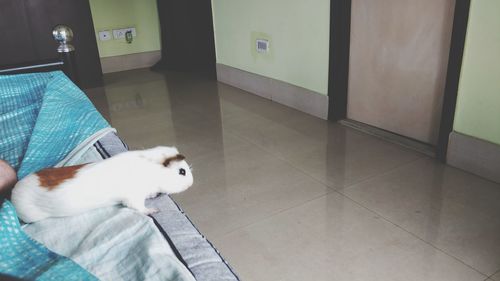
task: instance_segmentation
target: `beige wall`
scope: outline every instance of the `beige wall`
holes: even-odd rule
[[[500,103],[500,0],[472,0],[471,4],[469,20],[459,87],[457,104],[455,117],[454,130],[460,133],[500,145],[500,111],[499,107]]]

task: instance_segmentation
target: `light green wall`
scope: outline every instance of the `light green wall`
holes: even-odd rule
[[[247,71],[283,81],[326,95],[328,87],[329,33],[329,26],[330,0],[212,0],[214,20],[217,58],[217,62],[223,64]],[[258,38],[268,39],[270,43],[270,51],[267,55],[257,54],[254,40]]]
[[[100,57],[105,57],[161,50],[159,23],[156,0],[90,0],[90,4],[96,35]],[[117,40],[113,39],[106,41],[100,41],[97,33],[98,31],[122,28],[135,27],[137,35],[131,44],[126,43],[124,39]]]
[[[462,68],[454,126],[455,131],[495,143],[500,145],[500,0],[472,0]]]

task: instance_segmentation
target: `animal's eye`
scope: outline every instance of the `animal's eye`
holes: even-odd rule
[[[186,174],[186,170],[182,168],[180,169],[179,170],[179,174],[185,176]]]

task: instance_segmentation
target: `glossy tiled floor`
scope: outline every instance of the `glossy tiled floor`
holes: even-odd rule
[[[195,184],[189,191],[173,197],[229,261],[243,280],[385,280],[427,280],[451,281],[500,280],[500,249],[500,185],[441,164],[423,155],[337,124],[326,122],[223,84],[193,75],[175,73],[159,74],[144,69],[107,75],[105,87],[88,91],[89,96],[132,148],[145,148],[157,145],[176,145],[194,167]]]

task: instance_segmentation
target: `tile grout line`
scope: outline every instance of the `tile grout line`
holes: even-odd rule
[[[297,171],[301,174],[312,180],[317,183],[325,187],[331,191],[327,193],[330,193],[337,190],[333,187],[330,187],[328,184],[321,181],[317,179],[316,178],[305,171],[298,167],[292,162],[271,151],[260,145],[246,139],[235,134],[231,132],[227,132],[231,135],[249,144],[254,146],[260,150],[261,150],[268,153],[277,159],[284,162],[285,164],[289,165],[292,169]]]
[[[497,274],[498,273],[500,273],[500,269],[498,270],[489,276],[487,278],[485,281],[491,278]]]
[[[275,212],[266,217],[236,228],[232,230],[219,234],[218,236],[222,237],[226,236],[246,227],[248,227],[275,217],[276,216],[282,213],[302,206],[308,203],[326,196],[329,194],[336,192],[336,190],[332,188],[291,164],[290,162],[285,159],[283,159],[274,153],[269,151],[261,146],[236,134],[229,130],[222,128],[227,134],[249,145],[253,146],[257,149],[266,152],[270,153],[272,156],[288,165],[293,169],[322,186],[326,188],[326,193],[309,199],[298,204],[293,206],[291,206]]]
[[[381,176],[391,173],[396,170],[411,164],[422,159],[428,158],[428,156],[424,155],[421,156],[403,163],[401,165],[393,167],[386,171],[368,177],[352,183],[343,187],[339,187],[331,186],[327,183],[320,180],[315,177],[299,167],[296,164],[289,160],[274,152],[269,150],[262,146],[249,140],[234,133],[230,129],[227,133],[238,139],[247,143],[255,146],[261,150],[271,154],[279,160],[283,161],[293,168],[314,181],[321,184],[334,191],[345,190],[355,185],[357,185]]]
[[[242,226],[236,228],[232,230],[220,234],[218,235],[222,238],[244,228],[252,226],[259,223],[264,222],[277,216],[283,213],[302,206],[313,201],[320,199],[327,196],[328,195],[333,193],[336,192],[332,190],[328,190],[325,194],[319,195],[315,197],[309,199],[296,205],[288,207],[270,214],[269,216],[260,219]]]
[[[298,171],[303,175],[324,187],[326,187],[325,193],[312,198],[306,200],[295,205],[287,207],[283,209],[270,214],[270,215],[265,217],[241,226],[235,228],[226,232],[213,235],[215,236],[224,237],[246,227],[248,227],[267,220],[292,209],[300,207],[310,202],[321,198],[327,195],[335,192],[336,191],[325,184],[319,181],[292,165],[287,161],[278,157],[272,152],[272,156],[288,165],[293,169]],[[260,146],[237,135],[231,132],[226,130],[225,133],[239,140],[244,142],[245,144],[253,146],[257,149],[265,152],[269,152]]]
[[[393,222],[381,214],[363,205],[355,200],[344,194],[337,191],[335,191],[335,192],[356,204],[357,205],[361,207],[378,216],[384,220],[400,229],[421,241],[435,249],[440,252],[446,255],[479,273],[484,276],[488,278],[490,278],[486,274],[482,272],[470,265],[458,258],[448,253],[436,246],[426,241],[422,238],[408,230],[407,230],[398,224],[394,222]]]
[[[362,184],[375,179],[379,177],[385,176],[392,173],[397,170],[403,168],[423,159],[427,158],[428,157],[424,155],[424,156],[413,159],[403,163],[400,165],[393,167],[388,170],[375,175],[372,175],[364,179],[359,180],[347,185],[340,189],[336,189],[336,191],[344,191],[357,185]]]
[[[434,245],[424,240],[418,236],[382,215],[351,198],[340,191],[320,181],[311,175],[299,168],[280,156],[273,152],[268,150],[257,144],[239,136],[231,132],[227,132],[231,135],[241,140],[251,144],[266,152],[270,153],[278,159],[283,161],[288,164],[296,170],[300,172],[316,182],[328,188],[333,191],[325,194],[315,199],[310,200],[298,205],[279,212],[259,221],[260,222],[264,221],[281,213],[288,210],[299,207],[314,200],[318,199],[332,193],[336,193],[368,211],[380,217],[387,222],[393,225],[414,237],[438,251],[466,266],[486,277],[486,281],[490,277],[458,258],[448,253]],[[343,188],[342,191],[355,185],[367,182],[381,176],[383,176],[403,167],[411,164],[417,161],[429,157],[422,154],[422,156],[407,162],[406,162],[400,166],[396,167],[384,172],[359,181]],[[251,223],[256,225],[257,222]],[[234,232],[233,230],[227,234]],[[492,276],[497,273],[496,271]]]

